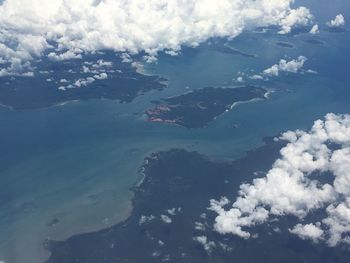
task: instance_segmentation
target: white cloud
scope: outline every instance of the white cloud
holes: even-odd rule
[[[309,69],[305,71],[308,73],[311,74],[318,74],[318,72],[314,70]]]
[[[154,55],[146,55],[144,56],[143,57],[144,61],[147,63],[153,63],[157,61],[158,60],[156,56]]]
[[[206,253],[211,253],[212,251],[216,246],[215,242],[211,241],[208,240],[206,236],[199,236],[192,238],[203,246],[203,248],[208,252]]]
[[[342,14],[338,14],[334,19],[326,23],[330,27],[341,27],[345,25],[345,19],[343,15]]]
[[[77,51],[69,50],[60,54],[58,54],[54,52],[49,53],[48,56],[49,59],[55,61],[61,61],[75,59],[81,59],[82,57],[83,56],[79,53],[83,53],[81,51]]]
[[[156,217],[152,215],[148,216],[142,215],[139,220],[139,225],[142,225],[149,222],[153,221],[155,218]]]
[[[102,59],[100,59],[95,62],[87,61],[84,62],[82,67],[81,72],[86,74],[90,73],[91,75],[87,77],[83,78],[80,78],[71,82],[73,83],[68,85],[69,81],[65,79],[61,79],[60,82],[62,85],[58,89],[63,91],[67,89],[84,87],[95,82],[96,81],[100,80],[104,80],[108,78],[108,76],[107,72],[109,72],[114,73],[115,71],[113,68],[113,63],[109,61],[106,61]]]
[[[307,58],[303,56],[299,56],[298,58],[290,61],[284,60],[286,59],[281,59],[279,62],[279,64],[276,64],[267,69],[263,71],[263,74],[269,76],[278,76],[280,72],[285,72],[298,73],[302,68],[307,60]]]
[[[168,224],[172,223],[172,219],[168,216],[166,215],[162,215],[160,216],[162,221],[167,224]]]
[[[0,77],[7,76],[26,76],[30,77],[34,76],[33,70],[29,62],[27,62],[23,63],[21,59],[14,57],[8,59],[5,63],[1,63],[4,64],[9,64],[2,67],[0,67]],[[0,44],[0,50],[1,48],[1,42]],[[1,54],[1,49],[0,51],[0,56]]]
[[[100,80],[107,79],[108,75],[106,73],[102,73],[97,75],[87,77],[85,78],[80,78],[76,80],[75,80],[73,84],[70,84],[66,86],[60,86],[59,88],[60,90],[64,90],[74,88],[79,88],[89,86],[87,85],[94,83],[96,80]]]
[[[122,53],[120,56],[122,60],[123,63],[130,63],[134,61],[132,60],[130,55],[127,53]]]
[[[81,78],[77,80],[74,82],[74,86],[78,88],[87,86],[88,85],[94,82],[95,80],[96,79],[92,77],[89,77],[85,78]]]
[[[243,83],[244,81],[243,77],[242,76],[238,76],[240,77],[237,77],[236,81],[240,83]]]
[[[167,210],[168,214],[173,215],[173,216],[176,215],[176,208],[171,208],[173,209],[169,209]]]
[[[113,65],[113,63],[109,61],[106,61],[102,59],[98,59],[96,63],[92,63],[92,68],[97,69],[112,67]]]
[[[264,78],[260,75],[256,74],[252,76],[251,75],[250,79],[257,80],[261,80]]]
[[[108,75],[104,72],[93,76],[95,79],[100,80],[107,79],[108,77]]]
[[[313,25],[313,26],[309,32],[311,34],[318,34],[319,32],[319,28],[318,24],[317,24]]]
[[[304,240],[309,239],[316,243],[323,238],[324,231],[320,228],[321,224],[320,222],[315,223],[317,224],[312,224],[312,223],[304,225],[300,224],[298,224],[288,231],[291,231],[289,232],[298,236],[302,239]]]
[[[93,52],[106,49],[134,54],[144,50],[147,54],[146,59],[153,61],[158,51],[166,51],[171,55],[177,55],[182,45],[195,46],[212,37],[235,37],[244,30],[262,26],[278,25],[282,28],[281,33],[288,33],[294,25],[305,25],[311,16],[307,8],[301,7],[294,9],[290,7],[294,0],[224,0],[220,1],[204,0],[173,0],[169,1],[159,0],[106,0],[102,1],[88,0],[47,0],[5,0],[0,7],[0,57],[5,60],[16,58],[24,62],[43,55],[44,51],[55,47],[54,51],[50,50],[49,57],[56,61],[81,57],[81,52]]]
[[[199,222],[195,222],[195,230],[201,231],[205,231],[205,225],[203,223]]]
[[[298,8],[290,11],[289,14],[282,19],[281,24],[282,30],[278,33],[283,34],[290,33],[291,30],[293,26],[297,25],[301,26],[305,26],[309,24],[309,23],[312,18],[312,16],[310,12],[307,8],[303,7]]]
[[[162,240],[158,240],[158,245],[160,246],[164,246],[165,244]]]
[[[114,72],[115,71],[111,68],[113,67],[113,63],[109,61],[106,61],[102,59],[100,59],[95,62],[89,62],[85,61],[81,71],[83,73],[94,73],[92,74],[105,73],[106,71],[110,72]]]
[[[180,211],[181,213],[182,208],[181,207],[175,208],[176,207],[169,209],[168,208],[167,212],[169,215],[174,216],[178,214]]]
[[[155,250],[152,254],[153,257],[157,257],[161,256],[161,251],[156,250],[156,252]]]
[[[280,152],[281,157],[275,161],[272,167],[268,172],[265,177],[254,179],[252,183],[241,185],[238,197],[229,210],[222,207],[228,204],[227,198],[223,198],[219,201],[211,200],[209,209],[215,211],[218,215],[215,220],[215,230],[222,234],[231,233],[247,239],[252,236],[248,228],[285,215],[292,215],[303,220],[310,212],[319,211],[326,214],[321,223],[294,226],[291,232],[305,238],[309,238],[315,241],[322,238],[332,247],[340,243],[350,243],[350,119],[350,115],[343,115],[327,114],[324,120],[317,120],[310,131],[306,132],[301,130],[289,131],[283,134],[280,139],[290,141]],[[320,182],[317,177],[311,177],[311,174],[329,172],[332,176],[327,184]]]
[[[271,67],[264,70],[263,73],[264,75],[273,76],[278,76],[279,74],[279,65],[276,64],[272,66]],[[287,61],[285,60],[284,60],[282,61]]]
[[[328,244],[331,246],[336,246],[339,242],[350,243],[349,233],[350,231],[350,199],[348,196],[345,201],[338,204],[339,205],[332,204],[327,207],[328,218],[323,219],[323,223],[328,227],[329,237]],[[346,161],[349,162],[349,160]]]
[[[171,56],[178,56],[179,55],[179,51],[171,50],[166,50],[165,53]]]

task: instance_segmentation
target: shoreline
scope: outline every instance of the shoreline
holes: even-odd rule
[[[156,103],[154,107],[147,110],[144,113],[148,122],[160,123],[165,124],[175,125],[183,127],[187,129],[201,129],[206,127],[212,122],[227,112],[231,110],[235,107],[242,104],[246,104],[258,101],[269,100],[269,95],[275,92],[264,87],[257,87],[265,91],[261,97],[256,97],[249,100],[241,100],[233,102],[231,105],[226,105],[225,109],[220,113],[218,115],[214,115],[212,118],[201,125],[197,126],[190,126],[186,124],[183,120],[187,115],[178,115],[177,118],[162,118],[165,116],[161,116],[169,112],[170,112],[174,109],[176,110],[179,106],[181,109],[181,106],[171,104],[166,101],[176,99],[182,96],[191,95],[196,92],[200,92],[200,89],[194,91],[190,91],[177,95],[165,98]],[[240,86],[231,88],[229,87],[220,87],[217,89],[228,89],[243,88]],[[203,91],[207,88],[202,88]],[[214,89],[217,87],[210,87]],[[197,105],[199,107],[201,106]],[[206,110],[206,108],[203,109]]]
[[[75,257],[82,262],[95,262],[102,255],[108,256],[111,251],[117,254],[109,259],[112,263],[112,258],[117,258],[127,260],[134,257],[136,258],[140,257],[142,253],[151,253],[148,248],[144,248],[140,255],[129,254],[131,248],[128,244],[129,240],[132,244],[136,244],[146,237],[144,235],[138,236],[150,227],[155,231],[160,234],[168,228],[161,225],[158,216],[166,208],[178,207],[181,212],[177,215],[172,217],[175,221],[167,226],[171,228],[182,217],[188,219],[188,205],[192,208],[192,205],[187,203],[188,199],[192,194],[192,189],[195,191],[203,187],[195,182],[203,176],[192,171],[187,175],[178,174],[179,178],[176,177],[177,172],[171,170],[172,165],[179,161],[187,167],[187,161],[194,159],[190,163],[195,162],[194,171],[203,165],[211,167],[204,178],[205,182],[203,188],[208,182],[211,187],[213,183],[222,185],[228,187],[233,183],[234,185],[241,182],[240,178],[249,180],[250,176],[246,177],[244,172],[235,179],[231,178],[227,171],[236,171],[243,161],[244,169],[252,170],[249,164],[247,167],[247,160],[254,159],[254,155],[259,155],[264,151],[269,151],[279,149],[279,143],[274,142],[272,138],[268,137],[262,140],[262,146],[258,146],[246,152],[244,156],[231,160],[214,160],[209,156],[198,152],[179,148],[174,148],[164,151],[154,151],[146,157],[140,167],[140,171],[144,171],[145,176],[136,183],[132,189],[133,193],[131,214],[124,220],[117,224],[97,232],[75,235],[64,241],[54,241],[48,242],[46,248],[51,252],[51,256],[47,262],[65,262],[64,259]],[[226,193],[219,187],[207,197],[203,196],[202,200],[197,204],[197,199],[191,200],[196,203],[196,210],[206,208],[212,194]],[[84,244],[88,246],[89,242],[96,245],[89,253],[80,254],[77,248]],[[173,195],[179,191],[185,191],[184,196],[179,196],[178,200],[173,198]],[[217,176],[213,176],[212,172],[215,167],[219,169]],[[267,164],[262,160],[256,160],[260,163],[258,168]],[[150,220],[143,224],[139,219],[143,217]],[[174,170],[182,171],[182,164]],[[187,186],[187,180],[194,181]],[[231,181],[229,185],[226,183],[227,178]],[[163,236],[160,240],[164,240],[167,245],[169,240],[165,241]],[[183,227],[192,228],[191,224]],[[273,156],[265,156],[264,158],[273,158]],[[176,174],[167,175],[171,171]],[[193,231],[185,231],[189,235]],[[191,248],[190,247],[187,243],[185,248]],[[192,244],[192,238],[188,241]],[[178,179],[179,182],[173,185]],[[163,172],[163,168],[168,169]],[[162,204],[163,208],[158,206]],[[188,175],[190,178],[186,179]]]

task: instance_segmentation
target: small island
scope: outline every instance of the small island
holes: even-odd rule
[[[209,87],[192,91],[181,95],[164,99],[155,102],[156,106],[146,112],[149,121],[167,123],[180,125],[189,128],[201,128],[205,126],[210,122],[223,113],[233,108],[238,102],[246,102],[255,99],[263,99],[267,91],[261,87],[249,86],[244,86],[240,87]]]
[[[288,48],[293,48],[294,46],[294,45],[288,42],[284,42],[280,41],[275,43],[277,44],[276,45],[281,47]]]
[[[223,44],[212,43],[209,47],[210,47],[210,49],[226,54],[233,55],[241,56],[251,58],[255,58],[258,56],[255,54],[253,54],[242,51],[237,49],[233,47],[227,43]]]

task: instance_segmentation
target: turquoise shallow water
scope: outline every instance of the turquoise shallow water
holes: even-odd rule
[[[46,238],[63,239],[73,234],[100,229],[124,219],[129,214],[132,195],[129,188],[140,179],[138,169],[144,158],[151,152],[175,147],[195,150],[214,157],[235,158],[260,145],[262,137],[275,135],[284,130],[309,127],[315,119],[320,118],[329,112],[350,113],[350,94],[348,73],[350,52],[348,48],[350,43],[349,33],[336,33],[322,32],[317,38],[324,41],[325,45],[316,45],[305,42],[311,35],[299,35],[290,37],[265,34],[246,33],[232,41],[231,45],[244,52],[256,54],[257,58],[224,54],[203,46],[196,49],[185,49],[180,57],[159,56],[159,63],[145,66],[148,73],[161,75],[169,78],[169,87],[162,92],[152,91],[127,105],[112,101],[98,101],[74,102],[52,108],[26,111],[12,111],[0,107],[0,187],[0,259],[10,262],[38,262],[47,256],[41,244]],[[270,99],[240,105],[219,117],[205,129],[188,130],[180,127],[146,122],[141,113],[151,106],[151,100],[168,96],[177,95],[192,89],[208,86],[240,85],[232,80],[237,77],[237,72],[260,72],[284,57],[295,58],[301,54],[309,58],[304,68],[316,70],[320,74],[283,75],[268,82],[256,83],[275,90]],[[292,49],[276,46],[277,41],[286,41],[295,45]],[[329,19],[322,9],[316,10],[322,19]],[[57,218],[60,223],[49,226]],[[238,128],[233,128],[233,124],[240,124]]]

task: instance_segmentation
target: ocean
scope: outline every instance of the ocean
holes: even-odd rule
[[[129,189],[141,179],[139,169],[145,157],[154,152],[175,148],[189,149],[219,159],[233,159],[243,156],[245,152],[262,144],[262,138],[275,135],[290,129],[302,129],[310,127],[315,119],[320,118],[329,112],[340,113],[350,113],[349,69],[350,65],[350,36],[348,32],[336,33],[323,30],[319,35],[301,34],[285,36],[268,33],[245,32],[235,39],[229,41],[230,45],[243,52],[257,55],[253,57],[223,53],[207,44],[194,48],[184,48],[180,56],[174,57],[160,54],[156,64],[144,64],[145,73],[163,76],[170,82],[164,91],[151,91],[127,104],[106,100],[77,101],[49,108],[30,110],[10,110],[0,106],[0,260],[7,262],[21,262],[32,263],[45,260],[48,255],[42,244],[46,239],[59,240],[65,239],[74,234],[98,230],[115,224],[130,215],[132,193]],[[190,90],[211,86],[239,86],[246,84],[256,84],[272,90],[269,99],[239,105],[220,116],[203,129],[187,129],[183,127],[146,122],[143,112],[152,106],[152,100],[181,94]],[[310,73],[281,75],[266,81],[252,81],[246,76],[258,73],[276,63],[282,58],[293,59],[301,55],[308,58],[304,68],[314,70],[317,74]],[[334,17],[339,11],[346,15],[350,14],[349,3],[343,0],[333,4],[326,4],[333,7],[326,12],[320,1],[298,1],[310,6],[317,19],[322,22]],[[280,41],[291,43],[293,48],[276,45]],[[237,82],[238,71],[243,73],[244,83]],[[309,39],[316,39],[322,42],[310,43]],[[218,39],[211,42],[226,40]]]

